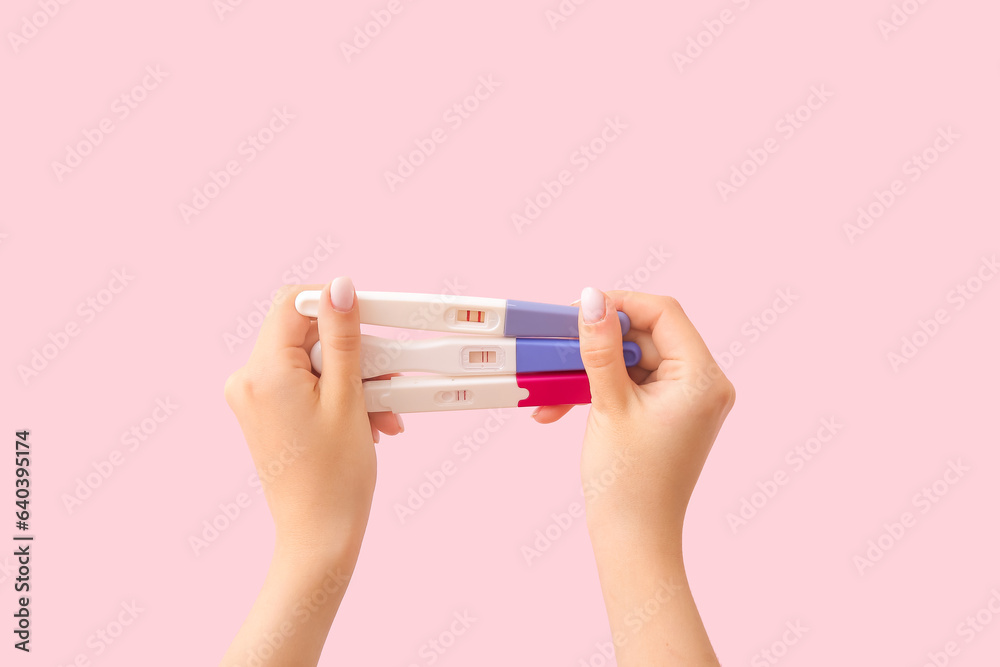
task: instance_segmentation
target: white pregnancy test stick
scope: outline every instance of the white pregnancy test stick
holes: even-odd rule
[[[366,379],[392,373],[413,372],[438,373],[448,375],[475,374],[507,374],[584,370],[578,339],[450,336],[421,340],[396,340],[361,334],[361,363],[362,377]],[[626,366],[632,366],[638,363],[642,351],[636,343],[624,342],[623,349]],[[310,353],[313,370],[322,374],[322,344],[317,340]]]
[[[578,338],[577,317],[578,307],[491,298],[387,292],[356,291],[361,323],[382,326],[448,332],[513,337],[551,337]],[[320,291],[308,290],[300,293],[294,301],[299,314],[314,318],[318,316]],[[618,315],[623,334],[628,331],[630,324],[628,317],[619,311]]]
[[[404,376],[365,382],[364,391],[367,412],[382,412],[405,413],[462,410],[467,409],[516,407],[518,403],[528,397],[529,391],[518,386],[515,375],[483,375],[479,376]]]
[[[448,336],[423,340],[400,341],[362,334],[361,362],[362,378],[369,378],[396,372],[415,372],[438,373],[448,375],[473,374],[514,374],[516,370],[515,358],[517,338],[489,337]],[[310,353],[313,369],[318,373],[322,372],[321,342],[316,342]]]
[[[367,324],[392,327],[491,335],[503,335],[506,300],[490,298],[473,298],[441,295],[366,291],[356,291],[361,322]],[[318,311],[320,291],[308,290],[297,295],[295,305],[300,314],[314,318],[318,316]]]
[[[549,405],[564,405],[589,403],[591,399],[588,377],[584,371],[515,375],[443,376],[403,376],[363,382],[367,412],[385,412],[404,413],[494,408],[506,408]]]

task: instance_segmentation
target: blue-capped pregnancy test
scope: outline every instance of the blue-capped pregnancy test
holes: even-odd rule
[[[392,373],[416,372],[435,373],[447,375],[497,375],[584,370],[578,339],[481,337],[449,336],[429,339],[400,341],[362,334],[361,371],[364,379]],[[634,342],[623,342],[625,366],[636,366],[641,356],[640,347]],[[318,373],[322,372],[321,343],[317,342],[312,348],[310,356],[314,370]]]
[[[356,291],[361,323],[384,326],[456,333],[511,337],[578,338],[578,307],[493,298],[386,292]],[[299,313],[309,317],[318,317],[320,291],[308,290],[297,295],[295,305]],[[626,313],[617,312],[623,335],[630,329],[630,322]]]

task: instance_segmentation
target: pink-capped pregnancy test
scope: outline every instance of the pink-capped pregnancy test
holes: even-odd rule
[[[401,341],[361,334],[361,363],[362,377],[366,379],[391,373],[420,372],[448,375],[479,374],[512,374],[580,370],[584,370],[579,340],[556,338],[519,338],[451,336],[412,341]],[[623,353],[626,366],[631,367],[640,362],[641,350],[635,342],[623,342]],[[310,357],[313,369],[322,374],[322,345],[318,341],[311,350]]]
[[[452,376],[403,376],[382,380],[367,381],[363,383],[367,412],[381,412],[406,413],[554,405],[586,404],[592,401],[587,373],[580,371],[510,375]]]
[[[362,324],[457,333],[513,337],[578,338],[578,307],[491,298],[388,292],[356,291]],[[300,314],[315,318],[318,314],[320,291],[308,290],[298,294],[294,305]],[[629,330],[630,322],[626,314],[617,312],[623,334]]]

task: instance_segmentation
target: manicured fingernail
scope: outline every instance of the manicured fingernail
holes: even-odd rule
[[[399,428],[400,433],[404,431],[404,423],[401,415],[396,413],[395,417]]]
[[[588,287],[583,289],[581,296],[581,307],[583,314],[583,319],[586,324],[593,324],[599,322],[604,319],[606,312],[606,306],[604,294],[595,288]]]
[[[377,444],[378,443],[380,442],[380,433],[377,429],[373,429],[373,442]]]
[[[532,412],[531,417],[534,418],[541,412],[541,407],[538,407]]]
[[[332,305],[337,312],[347,312],[352,309],[354,302],[354,287],[350,278],[345,276],[336,278],[332,281],[330,291]]]

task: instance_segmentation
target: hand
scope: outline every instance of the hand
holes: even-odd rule
[[[342,276],[328,285],[288,286],[280,292],[264,322],[249,361],[228,379],[224,393],[240,424],[259,475],[274,520],[279,544],[316,551],[358,551],[367,523],[376,476],[375,444],[379,431],[392,435],[402,432],[402,422],[390,413],[367,414],[364,404],[360,362],[360,322],[354,289],[350,279]],[[294,299],[302,290],[322,288],[318,317],[315,322],[295,311]],[[308,351],[317,340],[321,340],[324,371],[321,377],[312,374]]]
[[[683,522],[689,499],[715,439],[735,400],[735,391],[677,302],[671,298],[617,290],[606,295],[589,287],[581,293],[580,324],[581,353],[591,385],[592,402],[584,438],[581,471],[586,503],[587,518],[620,667],[663,665],[718,665],[686,580],[681,545]],[[621,331],[615,310],[627,313],[632,325],[625,339],[636,342],[643,351],[639,365],[628,370],[624,364]],[[535,420],[547,424],[563,416],[571,406],[547,406],[536,411]],[[658,612],[636,626],[635,609],[655,608]]]
[[[261,593],[221,662],[223,666],[253,664],[268,667],[283,665],[316,665],[356,563],[369,515],[376,476],[375,444],[379,431],[392,435],[402,431],[402,422],[390,413],[368,414],[365,409],[360,364],[360,322],[355,292],[350,279],[341,276],[323,289],[316,323],[297,313],[293,304],[299,291],[323,286],[293,286],[281,290],[265,320],[248,363],[228,379],[224,393],[243,430],[277,529],[275,551]],[[320,378],[313,374],[307,351],[321,339],[324,372]]]
[[[645,539],[678,537],[688,502],[714,440],[735,401],[735,391],[678,303],[672,298],[617,290],[607,295],[588,287],[582,294],[580,314],[581,352],[591,385],[592,402],[584,440],[581,470],[588,507],[588,520],[593,530],[628,528]],[[618,309],[630,316],[631,329],[623,338],[637,343],[643,352],[637,367],[625,368],[618,317],[607,317]],[[570,406],[549,406],[536,411],[535,419],[543,424],[554,421],[569,411]]]

